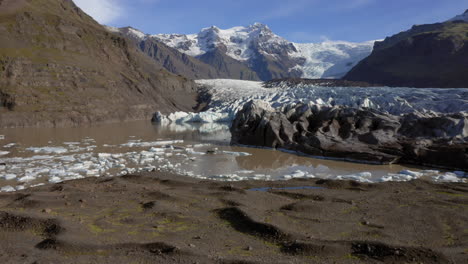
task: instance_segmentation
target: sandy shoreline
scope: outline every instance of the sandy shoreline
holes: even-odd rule
[[[0,262],[5,263],[382,263],[465,263],[468,259],[468,184],[439,184],[423,181],[399,183],[366,184],[346,181],[300,180],[268,182],[250,181],[233,183],[205,181],[165,173],[109,178],[91,178],[38,187],[14,193],[0,193]],[[279,188],[266,191],[254,191],[250,189],[264,187]],[[288,188],[302,186],[314,187],[305,189]]]

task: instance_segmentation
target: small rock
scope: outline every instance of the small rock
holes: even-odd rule
[[[208,154],[215,154],[216,152],[216,150],[212,149],[208,150],[205,152]]]
[[[52,209],[48,208],[47,209],[43,209],[42,212],[45,213],[50,214],[52,211]]]
[[[199,240],[202,239],[201,236],[197,236],[193,237],[193,239]]]
[[[195,248],[196,246],[193,244],[189,244],[189,247]]]
[[[248,251],[252,251],[253,249],[253,247],[249,246],[244,250]]]

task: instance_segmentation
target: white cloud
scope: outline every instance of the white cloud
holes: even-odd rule
[[[120,17],[123,13],[124,8],[122,6],[119,0],[74,0],[75,4],[101,24],[105,24],[110,23],[114,21]]]

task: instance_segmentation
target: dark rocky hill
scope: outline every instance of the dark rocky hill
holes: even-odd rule
[[[0,100],[1,104],[0,117],[0,127],[45,125],[50,126],[150,118],[155,111],[190,110],[195,103],[195,84],[187,78],[171,74],[149,58],[123,37],[109,32],[82,11],[70,0],[1,0],[0,5]]]
[[[362,61],[345,76],[344,80],[378,83],[389,86],[398,86],[428,88],[455,88],[468,87],[468,22],[461,20],[454,20],[442,23],[415,26],[411,29],[388,38],[381,42],[377,42],[371,55]]]

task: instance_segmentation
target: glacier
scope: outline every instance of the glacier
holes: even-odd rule
[[[187,113],[179,112],[165,116],[159,113],[155,114],[162,123],[175,123],[179,124],[189,122],[212,123],[230,123],[247,102],[254,100],[262,100],[273,108],[283,111],[292,108],[298,104],[305,104],[310,106],[323,107],[344,106],[358,108],[370,108],[394,115],[413,113],[424,115],[435,115],[439,113],[450,114],[448,113],[468,112],[468,89],[441,89],[437,88],[429,89],[377,87],[364,88],[356,87],[319,87],[301,84],[291,87],[281,83],[272,88],[265,88],[262,82],[220,79],[213,80],[197,80],[197,85],[212,97],[206,112],[196,113]]]

